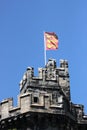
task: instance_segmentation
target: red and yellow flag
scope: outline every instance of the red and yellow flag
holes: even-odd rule
[[[58,49],[58,36],[53,32],[45,32],[44,34],[46,47],[46,50],[54,50]]]

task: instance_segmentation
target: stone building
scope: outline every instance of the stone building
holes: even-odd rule
[[[22,80],[20,82],[20,92],[18,96],[18,103],[17,107],[13,107],[13,100],[12,98],[6,99],[1,102],[0,103],[0,130],[87,130],[87,115],[84,114],[84,106],[80,104],[76,104],[72,103],[70,93],[70,84],[68,68],[68,62],[65,60],[60,60],[60,65],[58,68],[54,59],[49,59],[48,63],[46,64],[45,68],[39,68],[38,71],[38,77],[34,76],[34,70],[32,67],[28,67],[26,71],[23,76]]]

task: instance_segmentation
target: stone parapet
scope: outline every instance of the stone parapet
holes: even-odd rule
[[[82,124],[86,130],[87,126],[87,115],[84,114],[84,107],[83,105],[75,104],[71,102],[70,88],[70,84],[68,68],[68,61],[66,60],[60,60],[60,65],[58,68],[54,59],[49,59],[48,63],[46,64],[45,68],[39,68],[38,71],[38,76],[34,76],[34,68],[30,67],[27,68],[20,83],[20,93],[18,96],[18,103],[16,107],[13,104],[13,98],[9,98],[4,100],[0,103],[0,128],[2,129],[11,128],[19,127],[19,123],[20,124],[26,120],[26,126],[21,126],[26,129],[28,126],[29,130],[32,127],[27,125],[33,124],[31,125],[34,126],[31,130],[41,129],[41,123],[43,127],[43,130],[51,130],[49,129],[62,130],[64,129],[69,130],[77,130],[79,129],[84,130],[82,126]],[[44,126],[47,127],[47,121],[48,123],[49,128],[45,129]],[[61,123],[58,126],[57,122]],[[51,126],[50,120],[53,124]],[[44,124],[42,121],[44,118]],[[36,121],[39,122],[35,124]],[[27,123],[30,122],[30,124]],[[51,119],[49,118],[52,117]]]

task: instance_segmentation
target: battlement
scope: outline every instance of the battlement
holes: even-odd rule
[[[56,65],[56,61],[53,59],[49,59],[49,60],[46,66],[44,67],[46,68],[39,68],[38,71],[38,75],[39,73],[38,77],[35,77],[34,74],[34,69],[30,67],[27,68],[26,71],[23,76],[22,80],[20,82],[20,93],[24,93],[28,91],[30,91],[31,87],[39,88],[37,87],[39,87],[43,89],[43,88],[47,88],[49,87],[53,88],[56,87],[58,89],[60,86],[62,90],[68,99],[70,100],[70,86],[69,79],[68,66],[68,62],[65,60],[60,60],[60,67],[57,68]]]
[[[68,120],[70,122],[87,125],[87,117],[84,113],[84,107],[83,105],[75,104],[71,102],[70,89],[70,85],[68,67],[68,61],[66,60],[60,60],[60,65],[58,68],[54,59],[49,59],[48,63],[46,64],[45,68],[39,68],[38,71],[38,77],[34,76],[34,68],[30,67],[27,68],[25,73],[24,74],[22,79],[20,82],[20,93],[18,96],[18,103],[17,107],[14,107],[13,104],[13,98],[9,98],[4,100],[0,103],[0,128],[2,128],[9,124],[9,128],[12,126],[10,126],[13,122],[17,123],[16,120],[24,121],[23,120],[23,118],[26,118],[30,116],[32,117],[33,115],[33,119],[31,120],[34,120],[34,115],[39,114],[40,114],[40,116],[45,114],[48,115],[55,115],[56,120],[58,114],[58,119],[59,121],[61,117],[63,121]],[[39,119],[41,117],[38,117],[38,121]],[[27,119],[30,120],[30,118]]]

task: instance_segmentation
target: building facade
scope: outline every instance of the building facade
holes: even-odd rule
[[[68,68],[68,61],[64,60],[60,60],[60,65],[58,68],[54,59],[49,59],[48,63],[46,64],[45,68],[39,68],[38,71],[38,76],[34,76],[34,70],[32,67],[28,67],[25,72],[21,81],[20,82],[20,92],[18,96],[18,104],[15,108],[13,105],[13,100],[12,98],[6,99],[1,102],[0,103],[0,130],[87,130],[87,115],[84,114],[84,106],[80,104],[76,104],[72,103],[71,99],[70,88],[70,84]]]

